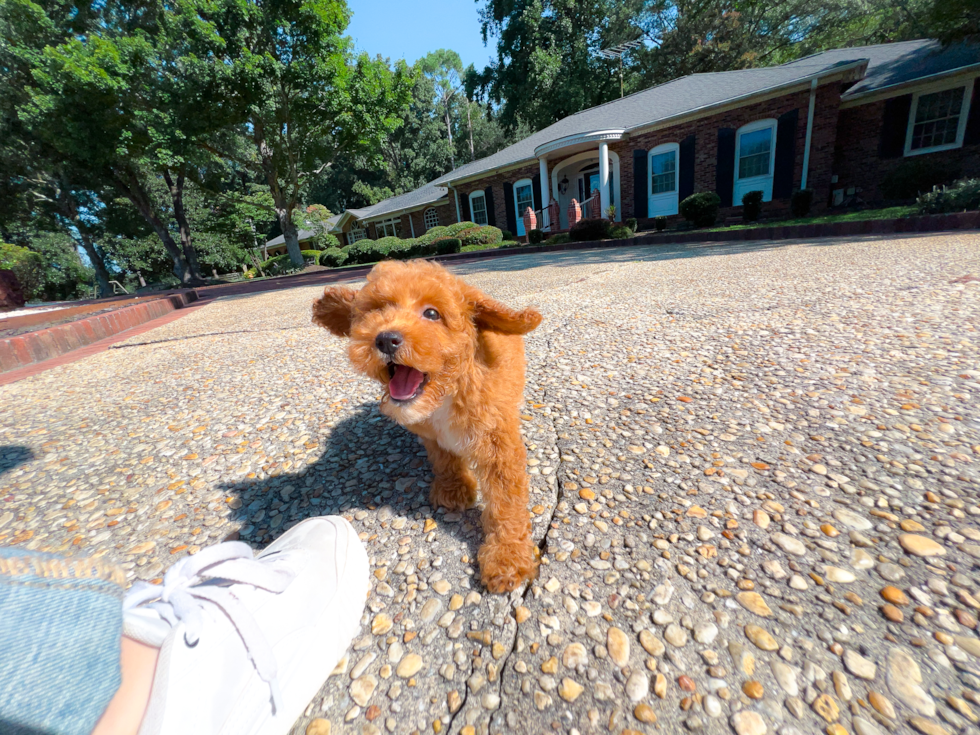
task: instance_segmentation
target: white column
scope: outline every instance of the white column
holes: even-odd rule
[[[457,217],[457,222],[461,222],[461,210],[459,200],[459,195],[457,189],[453,188],[454,197],[455,201],[455,205]]]
[[[541,229],[549,228],[550,224],[548,217],[548,207],[550,203],[550,184],[546,157],[541,157],[539,160],[539,170],[541,182],[542,220]]]
[[[411,237],[414,239],[416,236],[414,232],[414,225],[412,220],[411,213],[408,213],[406,216],[408,217],[410,225]]]
[[[601,210],[600,217],[605,218],[607,210],[610,205],[609,184],[609,168],[608,143],[604,142],[600,142],[599,147],[599,172],[600,202]]]
[[[808,170],[811,147],[812,133],[814,114],[816,91],[817,92],[818,79],[814,78],[811,83],[811,88],[809,98],[809,103],[806,132],[802,175],[801,178],[801,189],[806,189],[808,181]]]

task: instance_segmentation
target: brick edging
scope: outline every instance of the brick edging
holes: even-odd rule
[[[121,308],[48,328],[7,338],[0,339],[0,373],[23,368],[66,354],[158,318],[183,307],[196,300],[197,294],[193,292],[185,292]]]

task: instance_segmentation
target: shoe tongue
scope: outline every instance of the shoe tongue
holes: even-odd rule
[[[172,629],[171,625],[160,617],[156,611],[149,607],[138,607],[124,611],[123,628],[123,634],[127,637],[150,646],[160,648]]]
[[[396,365],[394,373],[389,382],[389,392],[392,398],[396,400],[406,400],[412,397],[416,392],[424,379],[424,374],[413,368],[403,365]]]

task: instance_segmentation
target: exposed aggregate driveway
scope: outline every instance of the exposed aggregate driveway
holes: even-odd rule
[[[97,355],[0,388],[0,542],[73,554],[106,554],[135,578],[156,579],[177,559],[234,534],[259,547],[310,514],[343,513],[361,533],[371,560],[372,586],[360,636],[296,726],[295,733],[740,733],[980,733],[980,506],[980,238],[974,233],[933,237],[639,248],[511,257],[453,268],[509,305],[540,307],[545,322],[527,338],[528,378],[523,413],[534,529],[545,556],[539,580],[507,597],[483,591],[474,557],[481,537],[478,510],[448,515],[426,505],[429,472],[420,443],[377,412],[378,386],[350,371],[343,342],[310,325],[309,305],[320,289],[311,287],[223,299]]]

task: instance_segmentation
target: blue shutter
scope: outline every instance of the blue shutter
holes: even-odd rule
[[[716,192],[721,199],[720,206],[725,207],[732,206],[734,181],[735,163],[736,131],[731,128],[719,128],[718,133],[716,167]]]
[[[879,141],[879,158],[897,158],[903,156],[911,108],[912,94],[902,96],[889,99],[885,101],[882,124]]]
[[[470,205],[469,194],[460,194],[460,200],[462,217],[462,221],[469,221],[471,217],[470,209]]]
[[[502,185],[505,202],[506,226],[511,233],[516,235],[517,229],[516,209],[512,183],[506,182]]]
[[[485,202],[487,213],[488,225],[494,226],[496,225],[495,216],[495,212],[493,192],[492,186],[488,186],[484,191],[485,195]]]
[[[682,201],[694,193],[695,183],[695,155],[696,137],[692,134],[680,142],[679,147],[679,181],[678,202]]]
[[[633,154],[633,216],[639,219],[648,217],[648,177],[648,151],[644,149],[634,149]]]
[[[964,145],[971,145],[980,144],[980,84],[975,83],[974,91],[970,106],[964,138]]]
[[[532,180],[532,192],[533,206],[536,211],[542,210],[541,193],[541,178],[540,173],[534,176]]]

